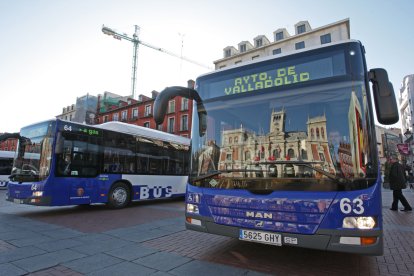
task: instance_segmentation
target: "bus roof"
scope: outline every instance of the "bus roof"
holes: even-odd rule
[[[190,145],[190,139],[188,138],[172,134],[156,130],[145,127],[119,122],[111,121],[113,122],[108,122],[98,125],[91,125],[91,127],[101,128],[102,129],[115,131],[129,134],[134,135],[138,135],[143,136],[149,138],[153,138],[165,141],[179,143],[179,144]]]

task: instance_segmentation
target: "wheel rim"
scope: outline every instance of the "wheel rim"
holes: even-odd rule
[[[116,203],[117,205],[121,205],[125,203],[127,198],[127,191],[125,189],[118,187],[113,192],[112,197]]]

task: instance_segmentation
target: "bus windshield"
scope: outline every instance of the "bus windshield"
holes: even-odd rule
[[[372,143],[369,133],[371,126],[365,82],[357,78],[349,80],[331,82],[327,81],[311,84],[303,83],[294,87],[282,87],[249,93],[236,93],[214,99],[206,99],[203,104],[207,115],[205,135],[193,133],[192,154],[192,166],[190,184],[203,187],[247,189],[268,192],[276,190],[327,190],[331,191],[361,189],[374,184],[377,176],[376,152],[368,145]],[[353,76],[360,76],[355,71]]]
[[[26,127],[21,129],[17,153],[14,162],[11,176],[13,181],[26,182],[32,182],[44,180],[49,175],[50,171],[52,151],[53,137],[51,133],[53,133],[55,122],[45,122]]]

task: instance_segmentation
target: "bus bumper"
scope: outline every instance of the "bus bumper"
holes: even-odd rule
[[[307,235],[291,233],[279,233],[282,237],[282,246],[290,246],[314,249],[320,250],[341,252],[365,255],[379,256],[383,254],[383,236],[382,231],[378,230],[367,231],[357,230],[342,230],[320,229],[313,235]],[[186,229],[236,238],[239,238],[240,227],[228,226],[215,223],[212,218],[205,217],[191,214],[191,215],[186,214]],[[357,240],[361,237],[375,237],[376,241],[372,244],[368,245],[361,245],[355,244],[355,240]],[[253,229],[257,231],[261,229]]]
[[[41,206],[50,206],[51,204],[51,197],[30,197],[22,199],[23,198],[15,198],[8,196],[6,198],[7,201],[12,202],[18,204],[23,204]]]

